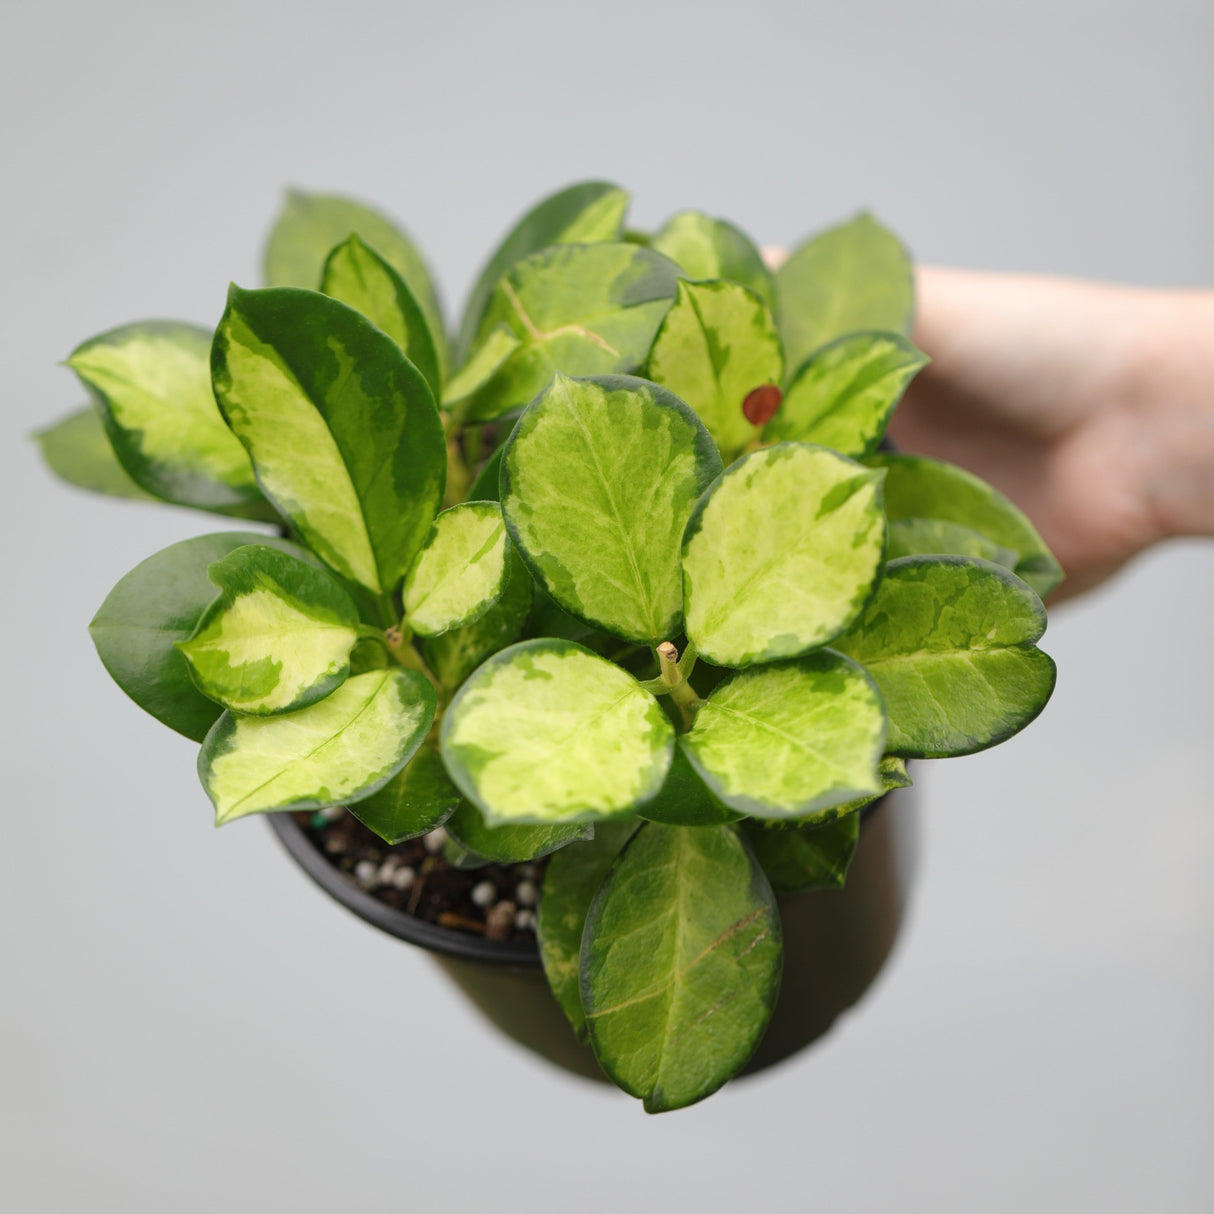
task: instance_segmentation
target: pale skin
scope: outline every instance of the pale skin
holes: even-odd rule
[[[917,317],[912,338],[933,361],[913,382],[890,424],[890,435],[903,451],[931,455],[968,468],[1004,492],[1028,514],[1060,561],[1067,575],[1053,601],[1097,586],[1145,549],[1170,537],[1214,535],[1214,291],[1146,289],[1060,278],[923,267],[917,271]]]

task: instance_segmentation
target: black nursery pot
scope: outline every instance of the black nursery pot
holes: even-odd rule
[[[879,974],[898,936],[915,865],[916,809],[914,789],[899,789],[863,811],[858,847],[843,890],[813,891],[780,899],[785,954],[781,989],[768,1029],[743,1073],[753,1073],[783,1060],[821,1038],[841,1013],[856,1003]],[[318,885],[347,908],[378,929],[426,949],[492,1024],[515,1041],[559,1066],[590,1079],[604,1079],[590,1048],[579,1043],[545,982],[535,942],[498,942],[433,924],[384,904],[329,862],[289,813],[268,814],[271,826],[289,853]]]

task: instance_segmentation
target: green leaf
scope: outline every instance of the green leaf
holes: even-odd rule
[[[1009,499],[975,476],[955,466],[931,458],[877,453],[867,461],[871,466],[886,468],[885,505],[889,520],[935,519],[958,524],[977,532],[991,542],[1019,554],[1012,571],[1043,598],[1063,580],[1062,569],[1031,522]]]
[[[498,504],[470,501],[439,513],[431,532],[414,561],[404,582],[404,608],[408,625],[419,635],[432,636],[465,626],[484,615],[503,594],[508,572],[509,542]]]
[[[611,243],[560,245],[545,249],[516,264],[496,287],[488,305],[476,345],[504,325],[520,342],[494,375],[460,410],[467,420],[490,420],[528,403],[559,371],[575,377],[636,372],[645,362],[656,330],[675,294],[679,272],[674,263],[649,250],[631,244]]]
[[[212,392],[209,365],[211,333],[194,325],[155,321],[119,327],[80,344],[67,360],[100,410],[114,453],[130,477],[146,491],[166,501],[227,514],[247,514],[272,519],[261,497],[248,456],[221,416]]]
[[[513,824],[490,826],[479,811],[467,801],[463,801],[446,824],[447,831],[463,849],[486,861],[509,864],[527,862],[549,854],[574,841],[592,839],[596,828],[587,823],[561,823],[545,825],[527,825]]]
[[[418,672],[399,669],[369,672],[349,679],[323,700],[294,712],[268,717],[234,715],[226,711],[209,731],[199,757],[199,776],[216,809],[216,826],[259,811],[320,808],[359,801],[384,786],[409,760],[424,740],[437,708],[433,686]]]
[[[838,648],[864,664],[881,691],[889,716],[888,750],[904,756],[941,757],[974,753],[1004,740],[1035,719],[1048,700],[1056,681],[1053,660],[1033,646],[1046,629],[1046,613],[1034,591],[999,565],[958,557],[911,557],[891,562],[874,598],[852,630],[836,642]]]
[[[798,655],[828,643],[857,617],[870,593],[881,564],[885,535],[880,478],[854,462],[822,448],[801,444],[781,444],[759,450],[735,462],[698,503],[687,527],[684,545],[684,575],[687,635],[710,662],[733,667]]]
[[[481,323],[493,291],[501,278],[520,260],[551,245],[576,243],[580,244],[618,240],[630,195],[610,183],[591,181],[572,185],[542,200],[520,219],[491,256],[470,293],[461,324],[457,346],[460,360],[465,358],[473,340],[481,330]]]
[[[442,405],[449,408],[466,400],[491,381],[521,344],[521,340],[507,325],[502,324],[490,332],[473,352],[467,363],[447,382],[442,395]]]
[[[441,738],[443,758],[454,783],[483,811],[491,825],[587,820],[626,814],[658,793],[668,769],[674,742],[673,729],[659,705],[626,671],[568,641],[541,639],[518,643],[490,658],[463,684],[444,716]]]
[[[399,273],[356,235],[352,236],[332,250],[323,268],[321,291],[353,308],[390,336],[424,376],[436,400],[440,397],[442,386],[437,348],[422,308]]]
[[[769,307],[775,305],[775,280],[763,261],[761,253],[748,236],[728,222],[710,217],[698,211],[688,210],[672,215],[649,243],[649,247],[675,261],[691,280],[723,279],[747,287],[761,297]]]
[[[787,895],[811,889],[842,889],[859,840],[860,813],[854,812],[821,825],[787,830],[769,830],[757,825],[748,829],[748,838],[776,895]]]
[[[500,502],[500,470],[505,448],[504,444],[497,448],[487,460],[473,482],[469,490],[468,501],[487,501]]]
[[[427,744],[422,746],[402,769],[378,790],[347,806],[355,817],[387,842],[393,845],[426,833],[445,822],[462,801],[461,795],[451,782],[436,748]]]
[[[507,580],[500,598],[485,614],[466,626],[454,629],[435,637],[420,638],[420,648],[428,666],[445,688],[454,689],[486,658],[515,641],[522,633],[532,602],[533,581],[516,552],[511,549]]]
[[[264,275],[268,287],[297,287],[313,290],[320,288],[325,263],[333,248],[355,234],[399,273],[423,311],[438,356],[440,372],[445,370],[446,356],[445,326],[439,301],[429,269],[411,239],[396,224],[381,213],[351,199],[337,196],[290,191],[272,230],[265,252]]]
[[[177,642],[187,640],[219,591],[207,576],[210,565],[248,544],[265,544],[308,560],[303,550],[283,540],[248,532],[232,531],[201,536],[173,544],[143,561],[117,583],[93,618],[89,630],[103,664],[120,688],[139,706],[173,730],[200,743],[223,709],[197,690]]]
[[[878,765],[884,751],[886,724],[880,695],[864,669],[829,649],[797,660],[741,671],[715,688],[680,742],[695,769],[715,795],[734,811],[760,818],[802,818],[813,814],[819,822],[838,815],[838,806],[883,791]]]
[[[60,479],[84,489],[111,496],[148,501],[161,500],[148,493],[132,480],[115,455],[98,409],[90,405],[74,412],[53,425],[35,433],[33,437],[38,441],[46,464]]]
[[[682,613],[680,546],[684,526],[699,495],[720,471],[720,459],[708,433],[681,401],[657,385],[624,376],[573,380],[559,374],[524,413],[506,447],[502,468],[502,509],[510,534],[538,581],[564,609],[606,631],[637,642],[659,642],[678,631]]]
[[[313,550],[336,571],[378,595],[391,592],[404,575],[425,538],[442,501],[448,457],[441,422],[427,382],[391,339],[351,308],[318,293],[293,289],[246,291],[233,287],[215,338],[213,365],[216,394],[229,424],[249,450],[262,488]]]
[[[869,214],[862,213],[855,218],[810,239],[793,252],[776,274],[776,294],[787,365],[796,369],[811,352],[845,334],[860,330],[886,330],[909,334],[914,315],[914,282],[912,261],[902,243]]]
[[[647,820],[671,825],[692,826],[717,825],[737,820],[740,816],[721,803],[708,788],[688,760],[681,744],[676,746],[669,773],[658,795],[638,811],[639,816]]]
[[[552,992],[570,1022],[579,1041],[587,1043],[588,1035],[581,999],[579,976],[579,957],[584,926],[591,903],[617,856],[638,828],[639,823],[632,819],[596,824],[593,839],[565,846],[550,859],[544,871],[536,931],[541,961]]]
[[[360,636],[357,607],[343,587],[327,572],[276,548],[256,543],[236,550],[209,566],[208,577],[220,591],[219,597],[205,610],[189,639],[178,644],[199,690],[232,711],[265,715],[301,708],[327,696],[349,676],[351,651]]]
[[[794,377],[780,407],[763,432],[765,441],[791,440],[813,442],[858,459],[875,449],[884,433],[890,417],[910,380],[929,360],[907,340],[896,333],[862,332],[839,338],[811,355]]]
[[[647,377],[671,390],[695,411],[727,458],[744,448],[759,433],[743,411],[743,403],[753,390],[767,384],[779,384],[783,374],[783,358],[778,334],[768,306],[753,292],[732,282],[710,281],[698,283],[679,282],[677,300],[663,320],[649,356]]]
[[[1014,571],[1020,555],[1015,549],[1002,547],[973,529],[940,519],[920,518],[895,519],[889,524],[886,554],[888,560],[915,555],[953,555],[971,557],[987,560]]]
[[[782,955],[780,920],[773,893],[751,851],[730,827],[673,827],[649,823],[637,832],[599,889],[587,917],[580,964],[582,999],[594,1053],[609,1077],[629,1094],[642,1098],[647,1112],[665,1111],[687,1106],[711,1094],[741,1069],[764,1032],[778,993]]]

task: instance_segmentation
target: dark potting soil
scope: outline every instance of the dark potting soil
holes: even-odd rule
[[[323,856],[350,880],[387,905],[438,925],[500,940],[534,940],[536,894],[545,864],[543,859],[519,865],[488,864],[474,869],[458,869],[443,856],[440,831],[391,846],[347,812],[335,811],[298,811],[292,815]]]

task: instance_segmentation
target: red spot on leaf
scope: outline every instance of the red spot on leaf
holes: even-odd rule
[[[756,427],[764,426],[776,413],[782,401],[782,391],[776,384],[765,384],[751,391],[745,398],[742,405],[742,410],[747,420]]]

